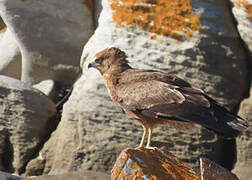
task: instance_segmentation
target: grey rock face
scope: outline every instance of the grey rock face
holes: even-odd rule
[[[93,31],[91,10],[84,4],[82,0],[75,1],[59,0],[20,1],[12,0],[4,0],[0,2],[0,14],[17,43],[22,55],[22,81],[32,84],[38,83],[42,80],[51,79],[62,82],[64,84],[72,84],[76,77],[80,71],[79,64],[79,58],[81,54],[82,47],[88,39]]]
[[[21,180],[22,178],[18,176],[13,175],[3,172],[0,171],[0,180]]]
[[[92,171],[85,171],[81,170],[77,172],[71,172],[63,174],[55,175],[51,175],[41,176],[30,178],[24,178],[24,180],[62,180],[64,179],[69,180],[67,179],[76,180],[109,180],[111,176],[105,173],[98,172]]]
[[[22,59],[21,55],[20,50],[16,41],[9,29],[8,29],[1,35],[0,42],[0,75],[3,75],[11,77],[18,79],[21,79],[21,68],[22,64],[21,59]]]
[[[9,172],[14,172],[18,174],[23,171],[26,164],[32,157],[35,153],[42,140],[48,135],[49,131],[47,126],[49,125],[49,118],[56,114],[56,108],[54,103],[39,91],[31,87],[27,84],[17,80],[4,76],[0,76],[0,137],[0,159],[2,160],[0,163],[1,170]]]
[[[93,7],[94,21],[94,26],[97,27],[98,26],[98,22],[100,14],[102,10],[102,0],[93,0]]]
[[[85,171],[71,172],[63,174],[57,175],[50,175],[40,176],[29,178],[25,178],[18,176],[12,175],[8,173],[2,172],[0,170],[0,180],[38,180],[60,180],[64,179],[69,180],[67,179],[76,180],[109,180],[111,176],[105,173],[90,171]]]
[[[100,74],[94,70],[87,70],[87,64],[98,51],[108,47],[115,46],[125,51],[132,66],[137,68],[162,70],[170,73],[174,73],[206,91],[209,95],[222,104],[232,109],[241,101],[248,89],[246,58],[244,51],[239,41],[237,41],[238,35],[233,24],[226,1],[193,1],[193,11],[199,15],[202,28],[194,32],[191,38],[186,36],[180,41],[167,36],[158,35],[156,39],[150,39],[151,33],[133,25],[126,27],[116,28],[112,16],[113,12],[108,1],[102,0],[103,9],[100,15],[98,28],[85,46],[82,55],[83,76],[75,84],[74,90],[69,100],[64,106],[62,120],[50,139],[45,145],[41,152],[44,162],[44,173],[56,174],[74,170],[83,169],[109,171],[119,152],[125,147],[134,147],[138,145],[142,134],[142,127],[136,122],[129,119],[111,102]],[[190,163],[196,168],[199,157],[206,157],[219,163],[225,158],[224,149],[230,147],[225,147],[222,140],[212,133],[204,129],[196,128],[186,131],[182,131],[164,126],[155,127],[152,146],[166,148],[184,161]],[[39,162],[38,158],[34,160]]]
[[[238,114],[248,120],[249,122],[250,127],[249,128],[241,137],[237,139],[237,163],[233,171],[240,179],[248,180],[251,179],[252,163],[252,116],[252,110],[251,112],[252,106],[252,98],[251,96],[249,98],[241,102],[240,109]],[[250,96],[252,92],[252,91],[250,91]]]
[[[237,140],[237,163],[233,171],[233,172],[237,174],[240,179],[248,180],[251,179],[252,165],[252,140],[251,142],[252,134],[252,118],[251,120],[252,115],[251,111],[252,105],[252,99],[251,94],[252,96],[251,87],[250,90],[250,97],[242,102],[240,106],[239,112],[238,114],[248,120],[250,125],[249,129],[239,138]],[[248,48],[250,55],[252,55],[252,32],[251,9],[248,8],[251,7],[251,1],[245,1],[231,0],[233,4],[232,12],[238,23],[237,27],[239,32],[242,39],[245,43]],[[251,62],[251,57],[250,60]]]

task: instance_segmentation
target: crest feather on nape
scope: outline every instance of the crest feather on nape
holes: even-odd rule
[[[114,47],[109,48],[107,49],[108,53],[113,54],[115,57],[116,61],[120,61],[122,63],[128,63],[127,58],[127,56],[124,51],[120,50],[121,49]]]

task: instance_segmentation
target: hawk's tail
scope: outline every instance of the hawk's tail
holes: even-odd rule
[[[178,121],[188,122],[192,122],[200,125],[210,130],[215,132],[217,134],[222,136],[226,138],[234,138],[240,135],[242,131],[246,130],[249,126],[247,121],[236,115],[230,112],[223,107],[219,106],[217,103],[212,101],[211,103],[211,107],[209,108],[202,108],[198,111],[188,115],[171,117],[171,119]]]
[[[236,115],[228,111],[224,108],[219,106],[219,105],[214,104],[212,108],[212,110],[211,114],[216,122],[216,123],[217,124],[212,127],[205,127],[207,128],[216,132],[216,133],[221,135],[227,138],[233,138],[238,136],[242,133],[241,132],[247,129],[249,125],[247,121]]]

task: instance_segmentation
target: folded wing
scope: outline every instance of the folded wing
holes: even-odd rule
[[[139,112],[143,115],[150,118],[163,119],[179,121],[190,122],[202,125],[204,127],[226,137],[235,137],[239,135],[241,131],[247,128],[248,124],[241,118],[229,112],[224,108],[218,105],[216,102],[206,95],[199,89],[191,87],[184,81],[175,77],[173,82],[171,78],[166,81],[155,80],[152,78],[151,80],[145,79],[142,81],[133,81],[119,85],[117,88],[117,95],[121,101],[119,102],[125,110]]]

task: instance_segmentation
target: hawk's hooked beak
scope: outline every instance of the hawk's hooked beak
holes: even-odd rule
[[[94,67],[95,67],[95,63],[93,62],[94,63],[89,63],[88,65],[88,69]]]

